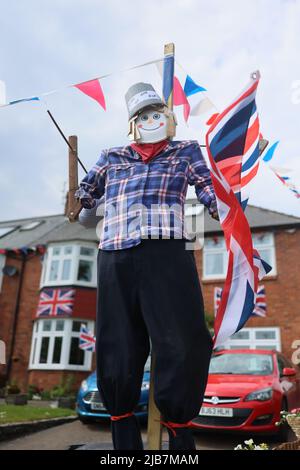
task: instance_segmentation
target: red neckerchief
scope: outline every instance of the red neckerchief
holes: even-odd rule
[[[134,143],[130,144],[133,149],[141,156],[143,161],[146,163],[155,156],[159,154],[168,144],[169,143],[168,138],[164,140],[159,142],[154,143],[150,143],[138,144]]]

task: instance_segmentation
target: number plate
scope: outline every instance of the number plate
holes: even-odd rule
[[[227,408],[207,407],[202,407],[200,411],[199,415],[204,416],[210,416],[229,417],[233,417],[233,409],[231,408]]]
[[[91,403],[91,409],[94,410],[103,410],[105,409],[103,403],[99,402],[97,403]]]

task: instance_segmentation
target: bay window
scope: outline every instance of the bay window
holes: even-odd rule
[[[98,250],[94,243],[66,243],[62,244],[59,243],[55,244],[50,244],[44,257],[43,264],[43,269],[41,279],[40,287],[62,285],[80,285],[92,287],[96,287],[96,263]]]
[[[281,346],[280,327],[251,327],[249,328],[244,328],[239,331],[230,337],[220,348],[233,349],[274,349],[281,352]]]
[[[91,368],[92,356],[92,352],[80,349],[79,346],[80,324],[85,324],[89,330],[93,332],[94,328],[94,321],[87,320],[71,319],[48,318],[46,319],[38,319],[34,322],[29,368],[33,369],[85,370],[89,371]]]

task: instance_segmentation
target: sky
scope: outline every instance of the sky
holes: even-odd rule
[[[0,29],[0,80],[5,81],[8,101],[58,89],[57,93],[50,95],[41,102],[24,103],[0,109],[0,221],[62,213],[68,177],[68,149],[47,115],[46,108],[50,110],[67,136],[78,135],[79,155],[88,170],[95,164],[102,148],[127,144],[127,113],[124,96],[129,86],[139,81],[150,82],[160,93],[161,79],[155,64],[122,73],[126,68],[163,58],[163,45],[174,41],[176,50],[176,73],[184,78],[184,69],[199,84],[207,89],[207,95],[221,112],[239,93],[247,83],[251,72],[259,68],[261,75],[257,96],[257,102],[262,134],[271,142],[280,141],[271,164],[293,170],[289,173],[300,188],[300,61],[299,57],[300,45],[299,25],[300,19],[300,0],[163,0],[142,1],[132,0],[28,0],[24,2],[12,0],[1,2]],[[259,172],[253,184],[249,203],[277,211],[300,216],[300,201],[280,183],[266,163],[261,162]],[[110,73],[114,74],[100,81],[108,104],[106,112],[95,102],[77,90],[67,86]],[[179,121],[176,139],[196,139],[204,144],[207,127],[204,121],[193,120],[187,128],[182,118],[182,110],[179,106],[175,111]],[[194,197],[194,188],[189,188],[189,196]],[[80,170],[79,181],[85,174]]]

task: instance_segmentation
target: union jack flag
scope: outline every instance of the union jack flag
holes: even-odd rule
[[[267,306],[266,301],[266,294],[264,285],[262,285],[258,287],[258,289],[256,295],[255,307],[253,311],[253,315],[256,316],[265,317],[266,315]]]
[[[258,290],[256,295],[255,306],[252,315],[255,316],[265,317],[266,315],[266,296],[265,289],[263,285],[262,285],[258,287]],[[222,288],[220,287],[215,287],[214,290],[214,307],[215,317],[216,315],[220,304],[222,293]]]
[[[36,317],[45,316],[68,316],[72,315],[75,293],[75,289],[65,288],[58,289],[52,288],[48,288],[41,291],[37,311]]]
[[[91,331],[87,328],[85,324],[81,324],[80,331],[79,344],[79,348],[83,349],[83,350],[95,352],[95,343],[96,342],[95,337]]]
[[[228,269],[221,300],[215,320],[214,348],[221,345],[232,335],[241,329],[253,313],[258,282],[272,268],[261,259],[258,252],[253,247],[251,232],[247,219],[244,213],[248,199],[248,185],[257,173],[259,162],[259,122],[255,99],[259,78],[259,73],[252,74],[251,81],[235,101],[214,119],[206,135],[206,146],[211,166],[211,176],[216,196],[220,221],[224,234],[228,255]]]
[[[217,313],[220,304],[222,293],[222,288],[220,287],[215,287],[214,290],[214,310],[215,318]]]

